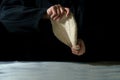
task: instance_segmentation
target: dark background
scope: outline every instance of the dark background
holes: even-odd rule
[[[84,38],[86,45],[87,51],[85,55],[78,57],[71,54],[71,55],[64,54],[58,55],[54,55],[57,53],[52,54],[46,53],[44,55],[42,54],[39,56],[35,54],[30,54],[29,49],[29,41],[32,39],[31,37],[25,34],[20,35],[17,33],[9,33],[6,31],[4,26],[0,23],[0,55],[0,60],[20,60],[24,61],[25,60],[29,60],[48,61],[52,60],[53,61],[118,61],[120,57],[119,58],[118,53],[113,53],[115,54],[109,53],[107,53],[105,47],[106,45],[104,37],[104,26],[105,28],[104,21],[104,8],[102,2],[103,1],[95,0],[85,0],[85,6],[84,19],[84,23],[85,33]],[[25,48],[29,50],[26,51],[25,52]],[[32,33],[31,36],[34,36]],[[14,46],[14,47],[11,46],[15,45]],[[10,51],[13,50],[15,51]],[[26,48],[27,46],[28,48]],[[18,42],[15,42],[16,41]],[[22,50],[19,50],[20,49]],[[60,54],[60,51],[59,52]],[[40,58],[41,57],[43,58]]]

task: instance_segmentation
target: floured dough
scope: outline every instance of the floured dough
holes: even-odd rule
[[[71,47],[75,47],[77,43],[77,26],[76,22],[72,13],[68,16],[69,17],[63,16],[63,18],[59,21],[55,21],[51,20],[52,27],[54,35],[62,42],[68,46]]]

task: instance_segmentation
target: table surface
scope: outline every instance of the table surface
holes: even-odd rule
[[[119,63],[105,62],[88,63],[83,63],[67,62],[35,62],[21,62],[15,61],[17,62],[0,62],[0,80],[120,80],[120,65]]]

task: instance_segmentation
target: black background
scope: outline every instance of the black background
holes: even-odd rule
[[[10,33],[6,32],[6,31],[3,25],[0,23],[0,42],[0,60],[20,60],[25,61],[23,60],[28,60],[47,61],[45,60],[50,61],[50,60],[57,61],[105,61],[118,61],[119,59],[118,53],[113,53],[115,54],[109,53],[107,53],[105,48],[106,42],[105,44],[104,31],[105,26],[104,23],[104,7],[102,3],[102,1],[96,0],[85,0],[85,6],[84,21],[85,35],[84,37],[86,45],[87,50],[85,55],[78,57],[71,54],[72,55],[61,54],[63,55],[57,55],[59,56],[52,54],[45,54],[44,56],[40,55],[40,56],[32,54],[29,54],[29,49],[28,52],[25,52],[25,53],[17,51],[20,47],[24,52],[25,45],[23,46],[19,46],[27,41],[27,47],[29,46],[29,39],[33,39],[32,38],[28,37],[25,36],[27,35],[18,35],[18,33]],[[12,45],[16,44],[16,40],[18,41],[16,47],[12,47]],[[10,51],[14,49],[16,51],[12,52],[14,51]],[[20,40],[22,36],[22,38],[24,39]],[[42,58],[39,57],[42,56]],[[29,58],[28,56],[29,55]]]

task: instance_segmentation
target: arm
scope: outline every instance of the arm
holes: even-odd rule
[[[38,26],[38,23],[40,19],[42,19],[46,11],[49,6],[48,4],[46,7],[43,8],[41,7],[36,8],[38,7],[34,8],[36,7],[26,7],[23,0],[3,0],[3,1],[0,7],[0,20],[5,26],[8,30],[8,31],[13,32],[19,31],[21,30],[25,31],[30,30],[37,30]],[[42,0],[44,1],[46,0]]]

